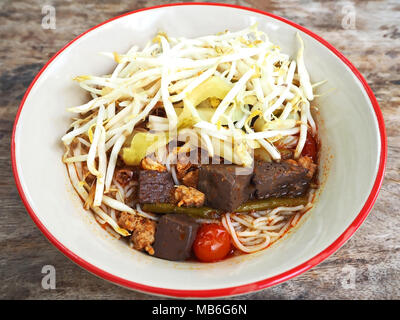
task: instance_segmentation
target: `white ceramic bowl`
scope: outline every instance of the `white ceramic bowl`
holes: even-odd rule
[[[357,229],[369,213],[377,196],[383,177],[386,155],[386,139],[382,115],[374,95],[361,75],[351,63],[327,42],[306,29],[282,18],[260,11],[236,6],[188,3],[143,9],[112,19],[89,30],[64,47],[46,64],[33,81],[24,97],[16,117],[12,145],[12,156],[14,173],[19,192],[28,211],[34,221],[50,241],[77,264],[105,279],[133,289],[155,294],[184,297],[209,297],[235,295],[262,289],[289,279],[318,264],[339,248]],[[66,169],[61,160],[63,149],[59,140],[68,127],[70,116],[65,108],[83,103],[86,95],[71,79],[75,76],[85,74],[104,74],[112,70],[113,63],[96,53],[103,51],[125,52],[133,44],[144,45],[160,28],[175,36],[197,36],[211,34],[227,29],[235,31],[256,23],[286,52],[293,55],[296,51],[295,33],[300,32],[305,44],[305,61],[313,82],[325,79],[330,81],[320,91],[336,88],[334,92],[315,101],[320,108],[320,137],[322,141],[322,157],[320,166],[323,187],[313,209],[302,220],[299,227],[267,250],[211,264],[173,262],[157,259],[130,249],[124,242],[115,240],[99,227],[91,215],[85,212],[67,177]]]

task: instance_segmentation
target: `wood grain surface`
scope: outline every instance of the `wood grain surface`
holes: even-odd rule
[[[226,3],[243,5],[271,12],[301,24],[325,38],[344,54],[363,74],[375,93],[384,115],[388,138],[388,158],[386,176],[375,206],[367,220],[351,239],[337,252],[315,268],[287,282],[262,291],[237,297],[239,299],[400,299],[400,218],[400,106],[400,1],[283,1],[249,0],[245,1],[222,1]],[[49,58],[68,42],[89,28],[107,19],[139,8],[162,4],[170,1],[115,0],[109,1],[13,1],[1,0],[0,6],[0,214],[0,299],[155,299],[156,297],[127,290],[98,278],[74,264],[47,241],[28,215],[21,201],[15,186],[11,168],[10,151],[11,132],[16,112],[24,93],[32,79]],[[56,270],[56,290],[44,290],[41,285],[43,275],[41,271],[44,265],[53,265]],[[50,3],[56,10],[56,29],[42,29],[42,6]],[[348,281],[350,274],[355,276],[355,282]]]

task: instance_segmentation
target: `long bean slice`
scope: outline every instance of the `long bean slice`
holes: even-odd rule
[[[200,208],[192,207],[179,207],[173,204],[167,203],[158,203],[154,204],[144,204],[142,207],[143,210],[149,212],[162,214],[171,213],[187,214],[188,215],[197,218],[214,219],[219,217],[223,212],[222,210],[215,209],[208,207],[198,207]],[[277,207],[293,207],[301,205],[306,205],[308,201],[307,197],[291,198],[271,198],[263,200],[251,200],[246,202],[235,210],[235,212],[240,212],[240,213],[273,209]]]
[[[248,201],[235,210],[235,212],[241,212],[259,211],[264,210],[273,209],[277,207],[293,207],[301,205],[305,205],[309,202],[307,197],[287,198],[281,197],[283,198],[271,198],[263,200],[254,200]]]
[[[201,218],[214,219],[219,217],[222,211],[208,207],[179,207],[173,204],[167,203],[157,203],[155,204],[144,204],[141,208],[145,211],[155,213],[173,213],[186,214],[193,217],[197,218]]]

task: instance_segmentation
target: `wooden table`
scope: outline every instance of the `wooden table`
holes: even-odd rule
[[[369,217],[353,237],[341,249],[318,266],[296,278],[274,287],[259,292],[241,296],[237,299],[387,299],[400,297],[400,238],[399,234],[400,178],[400,24],[400,1],[358,1],[348,2],[326,1],[283,1],[249,0],[245,1],[223,1],[265,10],[292,20],[308,28],[325,38],[348,57],[365,77],[372,88],[381,106],[385,120],[388,138],[388,158],[386,176],[379,197]],[[74,264],[49,243],[29,217],[16,190],[11,170],[10,143],[12,128],[16,111],[25,91],[35,75],[51,56],[65,44],[89,28],[109,18],[143,7],[165,3],[170,1],[118,1],[86,1],[85,5],[75,2],[57,0],[51,1],[56,10],[56,29],[42,29],[42,1],[17,1],[0,2],[0,62],[0,274],[0,299],[62,299],[71,298],[88,299],[151,299],[156,297],[126,290],[96,277]],[[56,290],[44,290],[41,285],[43,265],[54,265],[57,273]],[[349,273],[355,275],[355,282],[347,282]]]

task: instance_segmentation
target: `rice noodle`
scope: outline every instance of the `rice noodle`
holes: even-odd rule
[[[306,206],[301,205],[294,207],[278,207],[272,210],[260,211],[245,215],[244,214],[226,213],[222,218],[222,223],[231,236],[235,247],[244,252],[249,253],[258,251],[265,248],[280,238],[290,226],[290,225],[295,226],[303,213]]]

